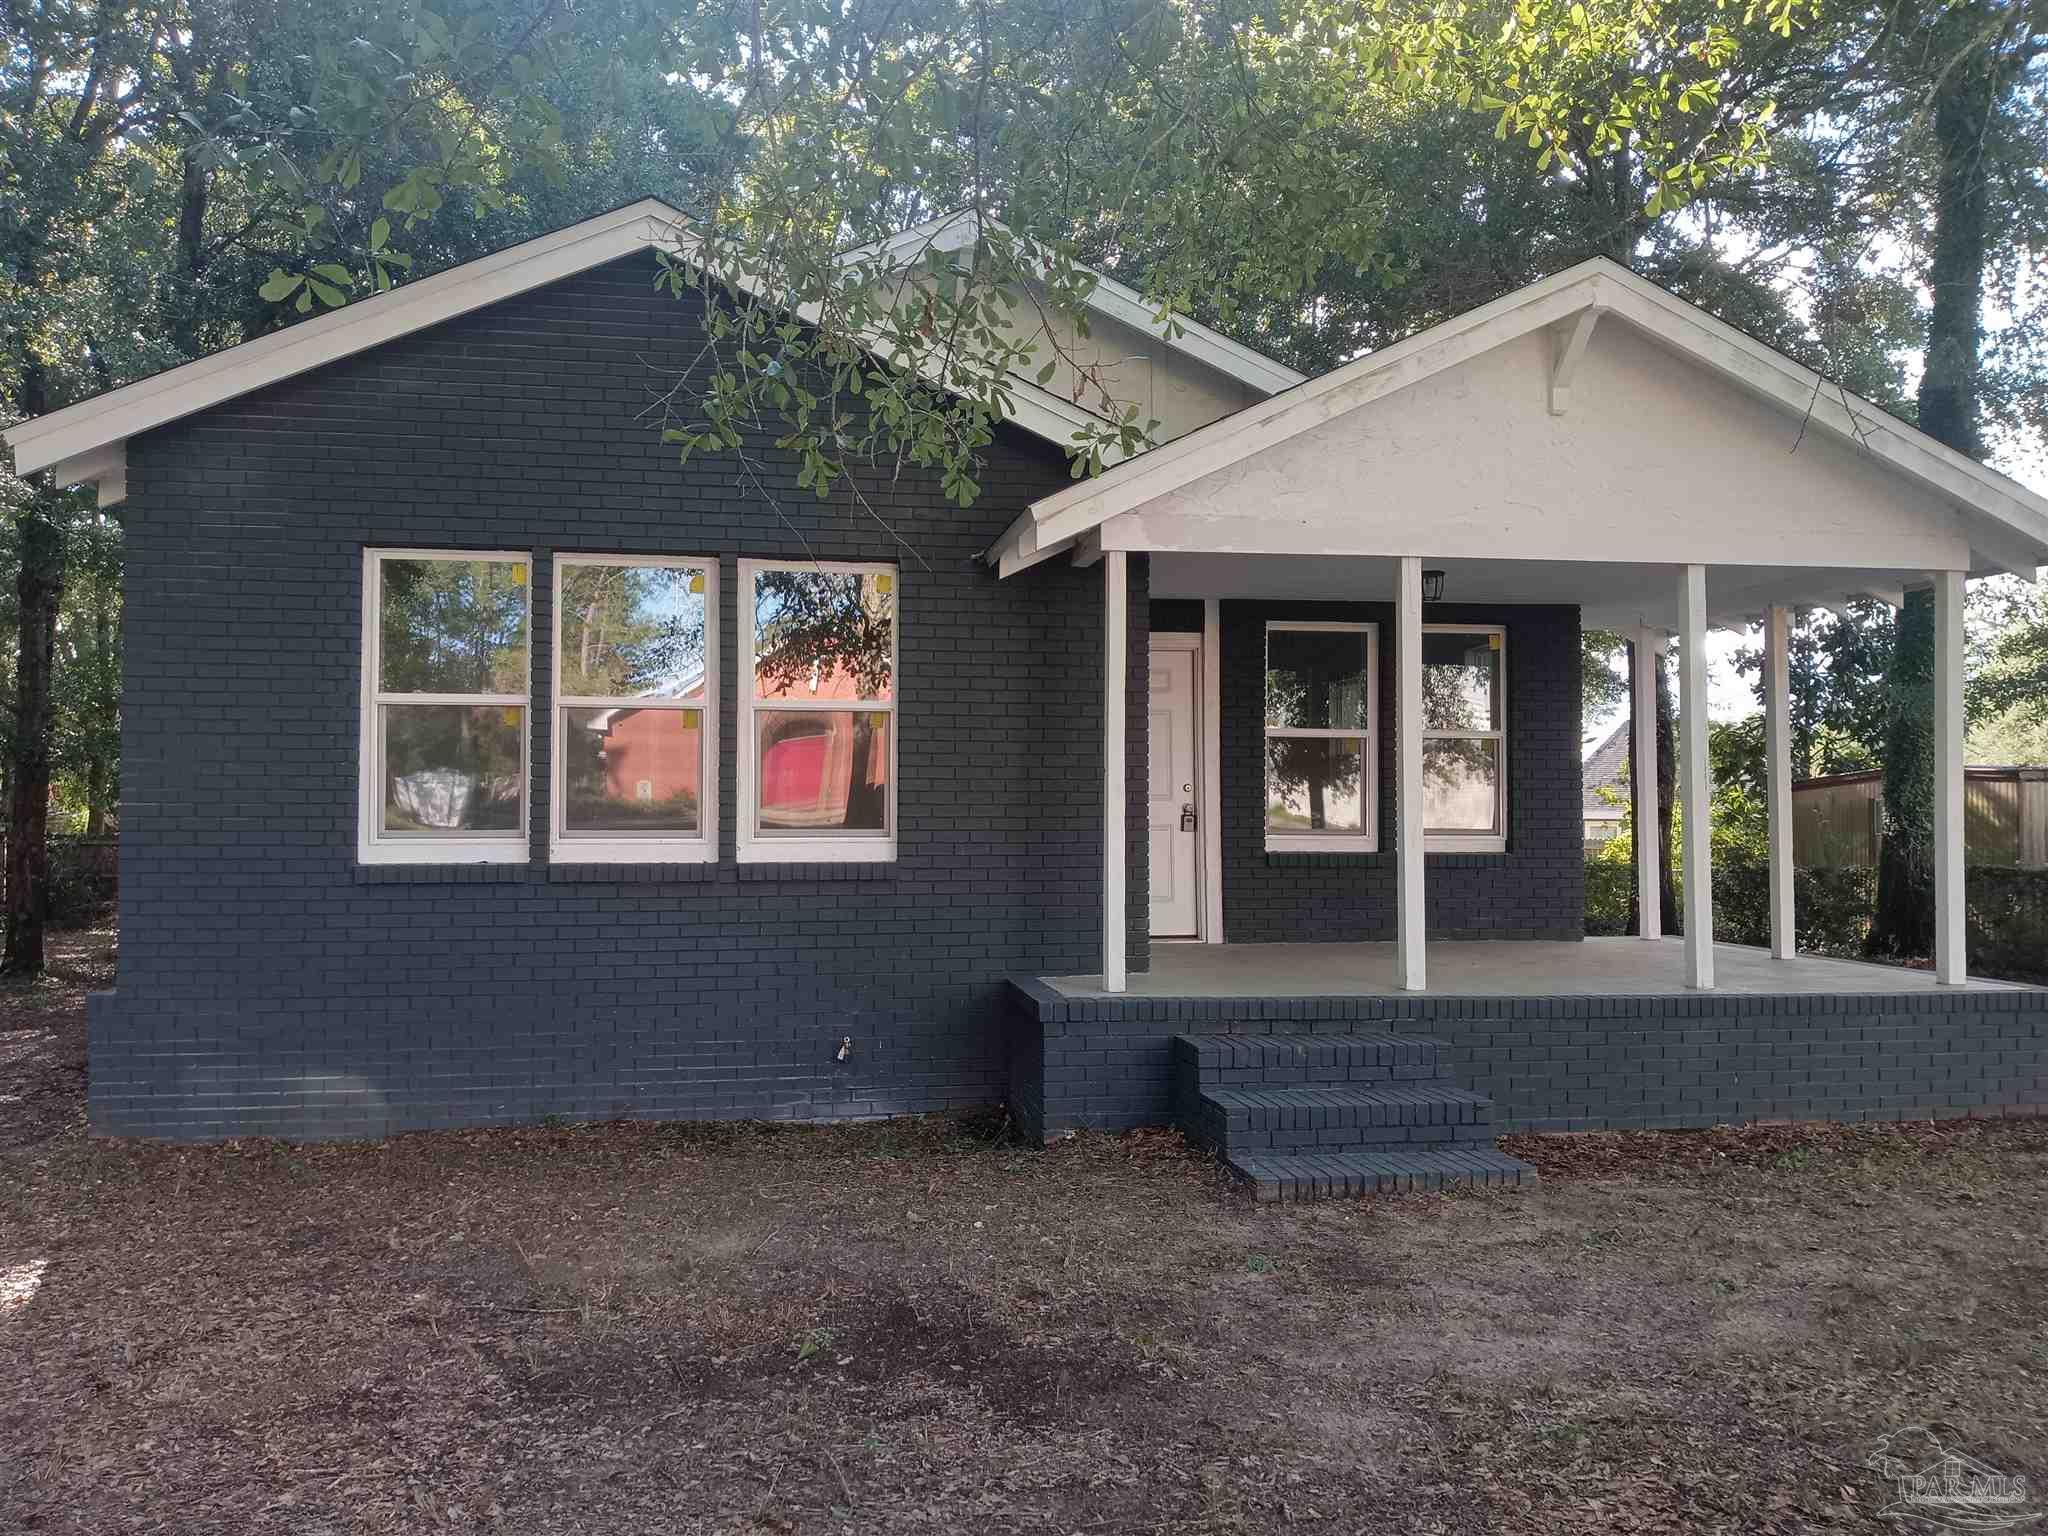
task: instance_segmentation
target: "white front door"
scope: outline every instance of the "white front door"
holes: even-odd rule
[[[1151,639],[1150,666],[1148,814],[1150,853],[1150,932],[1156,937],[1197,937],[1202,896],[1197,807],[1198,720],[1197,716],[1198,636],[1158,634]]]

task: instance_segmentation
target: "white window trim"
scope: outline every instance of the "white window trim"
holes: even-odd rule
[[[1508,845],[1510,788],[1507,732],[1506,728],[1509,712],[1507,634],[1506,625],[1479,623],[1439,623],[1422,625],[1423,633],[1480,634],[1498,636],[1500,719],[1499,729],[1482,731],[1424,730],[1424,739],[1485,739],[1499,742],[1496,806],[1497,833],[1425,832],[1424,848],[1426,853],[1504,853]]]
[[[589,554],[557,550],[553,556],[551,653],[553,666],[550,706],[550,863],[708,863],[716,861],[718,852],[719,748],[717,709],[720,676],[718,668],[718,558],[707,556]],[[649,566],[700,571],[705,575],[705,638],[703,698],[694,700],[637,700],[562,694],[562,585],[564,568],[568,566]],[[620,707],[699,710],[701,714],[699,788],[699,831],[687,834],[654,831],[637,833],[576,833],[565,828],[566,803],[564,718],[568,709],[580,707]]]
[[[1374,853],[1378,848],[1379,812],[1379,753],[1380,745],[1378,624],[1367,622],[1268,619],[1262,632],[1262,664],[1269,658],[1269,637],[1274,630],[1364,634],[1366,642],[1366,727],[1362,729],[1311,728],[1272,728],[1264,726],[1264,665],[1261,674],[1260,790],[1262,807],[1265,802],[1265,744],[1275,733],[1290,738],[1354,739],[1362,736],[1365,784],[1361,810],[1362,829],[1360,833],[1316,832],[1279,834],[1266,827],[1263,842],[1267,853],[1314,852]]]
[[[358,862],[367,865],[441,865],[526,863],[530,858],[533,624],[532,619],[532,579],[535,559],[530,551],[366,547],[363,552],[360,667]],[[381,671],[381,566],[386,560],[486,561],[517,562],[526,566],[526,664],[525,694],[384,694],[378,685]],[[382,827],[381,708],[380,703],[446,704],[515,706],[522,710],[521,753],[521,820],[518,832],[481,835],[454,833],[386,833]]]
[[[827,562],[811,560],[743,560],[738,561],[738,579],[734,600],[738,658],[736,670],[737,758],[735,853],[737,863],[892,863],[896,857],[902,680],[900,662],[904,599],[903,572],[888,562]],[[777,570],[811,571],[832,574],[889,574],[893,579],[894,612],[891,630],[891,699],[877,702],[832,701],[813,704],[790,700],[756,701],[753,695],[755,664],[753,629],[756,573]],[[757,730],[755,720],[756,709],[845,709],[890,714],[888,780],[884,832],[830,836],[759,833],[755,826]]]

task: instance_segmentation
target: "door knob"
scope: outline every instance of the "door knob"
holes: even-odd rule
[[[1185,832],[1192,832],[1196,830],[1196,810],[1193,802],[1188,802],[1183,805],[1180,818],[1180,831]]]

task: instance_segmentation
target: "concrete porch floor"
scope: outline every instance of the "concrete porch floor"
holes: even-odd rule
[[[1687,993],[1682,939],[1646,941],[1625,937],[1559,941],[1441,941],[1427,945],[1428,996],[1633,996]],[[1271,997],[1403,995],[1395,986],[1392,943],[1204,944],[1154,942],[1149,973],[1131,973],[1125,997]],[[1779,962],[1759,947],[1715,945],[1716,992],[1744,994],[1909,993],[1959,990],[1938,987],[1931,972],[1875,963],[1804,956]],[[1045,978],[1051,986],[1068,997],[1102,998],[1099,975]],[[1970,990],[2021,990],[2015,984],[1971,978]]]

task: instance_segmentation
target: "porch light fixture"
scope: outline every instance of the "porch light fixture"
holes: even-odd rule
[[[1445,588],[1445,572],[1440,569],[1425,569],[1422,573],[1422,600],[1427,603],[1442,602]]]

